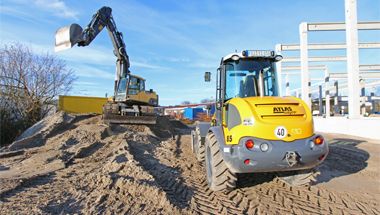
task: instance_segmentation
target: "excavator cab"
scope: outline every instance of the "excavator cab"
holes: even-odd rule
[[[118,102],[124,102],[134,104],[138,103],[145,104],[149,104],[153,106],[157,106],[158,104],[158,98],[157,93],[152,90],[148,90],[150,91],[145,90],[145,79],[136,75],[129,74],[126,78],[121,78],[118,84],[117,90],[115,94],[115,101]]]

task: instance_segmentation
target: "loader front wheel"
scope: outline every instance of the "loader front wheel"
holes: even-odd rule
[[[216,138],[214,134],[211,133],[206,136],[205,146],[206,152],[205,161],[206,165],[207,181],[209,186],[211,190],[216,191],[226,191],[234,189],[236,186],[237,176],[229,170],[224,161],[223,156],[219,148],[219,145]]]

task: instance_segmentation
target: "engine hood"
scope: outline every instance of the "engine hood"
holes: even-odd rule
[[[250,106],[252,111],[262,120],[268,119],[295,118],[305,118],[311,112],[306,110],[307,109],[305,103],[298,99],[293,97],[261,97],[263,98],[257,97],[253,97],[249,98],[243,98],[244,101]]]

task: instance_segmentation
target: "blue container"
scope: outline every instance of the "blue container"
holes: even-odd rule
[[[192,108],[188,107],[190,108],[185,108],[184,111],[184,118],[191,120],[193,120],[197,119],[197,115],[200,113],[204,113],[203,108]]]
[[[211,117],[215,112],[216,108],[215,107],[215,103],[211,105],[210,112]]]

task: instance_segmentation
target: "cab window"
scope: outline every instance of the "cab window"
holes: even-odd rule
[[[140,91],[145,91],[145,81],[144,80],[140,80]]]
[[[136,95],[140,91],[141,81],[141,80],[135,77],[131,77],[130,80],[128,90],[128,94],[132,95]]]
[[[253,60],[247,59],[242,59],[239,61],[226,63],[226,77],[225,84],[226,88],[225,93],[225,98],[226,100],[237,97],[245,98],[246,97],[251,97],[260,96],[259,93],[260,92],[259,87],[259,77],[260,71],[263,75],[263,90],[264,96],[277,96],[276,83],[276,77],[274,69],[274,64],[272,61],[263,59],[257,59]]]

